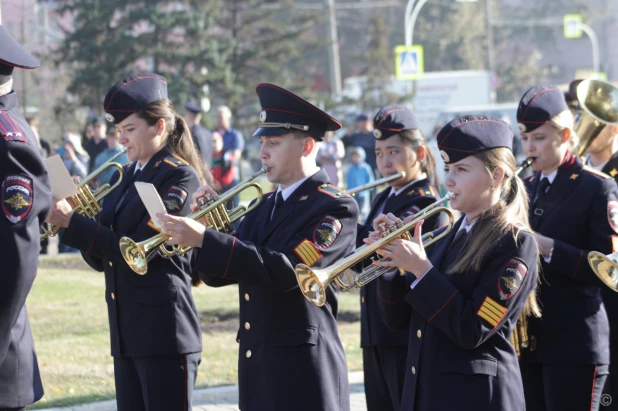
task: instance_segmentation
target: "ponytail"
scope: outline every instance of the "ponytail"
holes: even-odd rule
[[[197,171],[201,184],[212,184],[212,177],[195,146],[190,130],[185,120],[179,115],[176,112],[172,102],[167,99],[153,101],[138,111],[137,116],[145,120],[150,125],[154,125],[160,118],[165,120],[167,135],[167,143],[173,150],[177,154]]]
[[[212,184],[212,177],[198,152],[187,124],[181,116],[177,114],[171,101],[167,99],[161,100],[157,100],[148,104],[136,113],[138,117],[146,121],[147,124],[151,126],[157,123],[161,119],[165,120],[167,136],[167,144],[172,148],[174,152],[196,170],[202,185],[207,184]],[[192,270],[190,273],[192,286],[198,286],[201,280],[197,272]]]

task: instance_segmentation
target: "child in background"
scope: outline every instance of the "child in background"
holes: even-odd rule
[[[370,166],[364,161],[366,156],[365,151],[361,146],[354,146],[350,151],[350,155],[352,164],[349,166],[346,177],[346,189],[349,190],[374,181],[374,177]],[[359,220],[363,222],[370,210],[370,190],[366,190],[358,193],[354,196],[358,204],[359,210]]]
[[[215,130],[212,134],[213,153],[212,156],[211,172],[214,180],[219,186],[214,188],[219,191],[221,187],[231,184],[234,178],[233,160],[232,153],[228,153],[228,151],[223,149],[224,148],[222,135]]]

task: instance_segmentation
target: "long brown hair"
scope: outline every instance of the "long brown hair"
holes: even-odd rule
[[[504,235],[510,233],[516,241],[520,230],[532,231],[529,224],[528,215],[528,195],[522,180],[515,175],[516,161],[510,149],[506,148],[497,148],[476,153],[475,157],[482,161],[491,175],[496,168],[501,167],[506,172],[499,187],[493,189],[501,189],[501,197],[498,203],[482,212],[473,226],[467,241],[457,261],[447,269],[447,274],[454,274],[470,270],[479,271],[486,252]],[[528,297],[522,313],[527,316],[532,315],[540,317],[540,311],[536,297],[536,287]],[[539,272],[539,262],[536,260],[537,272]]]
[[[152,101],[137,112],[136,116],[146,121],[149,126],[155,125],[159,119],[165,120],[167,136],[167,143],[173,150],[177,154],[197,171],[200,181],[203,185],[212,182],[211,174],[202,159],[196,148],[189,128],[185,120],[176,112],[172,102],[167,99]]]
[[[424,161],[421,162],[421,170],[432,180],[432,184],[438,187],[440,186],[438,176],[436,170],[436,161],[432,150],[427,146],[427,142],[423,134],[420,129],[412,129],[399,132],[398,134],[403,142],[409,144],[416,152],[420,146],[424,146],[426,153]]]
[[[167,143],[173,150],[178,155],[196,170],[202,185],[207,184],[211,184],[212,180],[211,174],[205,165],[195,146],[190,130],[186,122],[181,116],[177,114],[171,101],[167,99],[162,99],[149,103],[137,112],[136,116],[146,121],[149,126],[154,126],[160,118],[164,120],[167,134]],[[192,286],[198,286],[201,280],[195,271],[190,272]]]

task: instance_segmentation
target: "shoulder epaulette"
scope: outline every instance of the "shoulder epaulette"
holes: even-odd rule
[[[417,194],[421,196],[428,196],[439,197],[439,193],[437,189],[433,186],[426,186],[428,187],[424,187],[417,189],[410,190],[410,191],[406,194],[411,195]]]
[[[171,156],[164,159],[163,162],[167,164],[172,167],[176,167],[188,165],[189,163],[176,154],[172,154]]]
[[[0,113],[0,136],[2,136],[3,140],[7,142],[20,142],[27,143],[27,138],[19,127],[14,121],[12,122],[7,119],[7,116]]]
[[[604,179],[611,179],[613,178],[609,175],[585,165],[583,168],[583,170],[595,175],[596,175]]]
[[[337,198],[350,197],[349,195],[331,184],[324,184],[318,187],[318,191],[334,198]]]
[[[534,178],[534,174],[527,176],[522,179],[523,180],[525,181],[530,180]]]

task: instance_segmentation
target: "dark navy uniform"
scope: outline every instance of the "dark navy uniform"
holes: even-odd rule
[[[606,381],[603,392],[611,396],[612,400],[610,404],[606,405],[602,402],[602,411],[618,411],[618,317],[618,294],[607,287],[601,287],[602,295],[604,304],[607,312],[610,328],[610,356],[609,375]],[[603,168],[602,172],[612,177],[618,183],[618,152],[613,154],[610,159]],[[612,246],[612,251],[616,248]]]
[[[393,329],[409,329],[406,375],[400,410],[429,411],[475,410],[525,410],[522,385],[515,348],[510,344],[510,337],[530,292],[534,289],[537,277],[537,244],[532,233],[514,227],[503,235],[484,253],[480,271],[469,271],[448,275],[444,272],[455,262],[466,243],[465,236],[460,240],[455,240],[462,223],[462,217],[447,237],[432,246],[431,260],[433,267],[410,289],[413,276],[386,275],[378,280],[379,306],[385,321]],[[507,124],[500,122],[499,129],[490,123],[499,121],[470,117],[461,123],[459,118],[448,124],[438,135],[439,147],[447,164],[484,149],[504,146],[500,140],[513,141]],[[487,140],[475,145],[470,136],[479,134]],[[460,133],[451,125],[463,125],[466,130]],[[473,237],[475,233],[473,225],[467,238]]]
[[[601,294],[602,283],[596,276],[587,262],[588,252],[593,250],[606,254],[612,253],[612,238],[616,237],[616,223],[612,220],[618,209],[618,188],[611,178],[584,166],[577,156],[567,154],[549,188],[539,198],[541,173],[537,172],[524,180],[531,202],[529,210],[531,228],[536,232],[556,241],[548,263],[545,258],[541,258],[541,279],[538,296],[543,318],[529,318],[528,323],[529,350],[522,353],[521,366],[528,410],[598,409],[599,399],[608,370],[609,358],[609,325]],[[562,93],[555,88],[539,86],[528,91],[521,100],[518,119],[522,131],[530,132],[567,109]]]
[[[121,254],[119,242],[124,235],[137,242],[151,238],[158,233],[136,190],[134,182],[140,181],[154,184],[169,214],[184,216],[190,214],[190,202],[186,198],[200,186],[198,173],[176,154],[170,146],[165,146],[150,159],[135,177],[136,161],[124,167],[124,177],[121,185],[106,198],[98,222],[74,213],[61,241],[81,251],[87,263],[96,270],[104,272],[111,341],[111,352],[114,358],[118,410],[171,410],[190,409],[192,392],[202,347],[198,315],[191,293],[191,254],[168,259],[157,256],[148,264],[148,273],[139,276],[129,268]],[[159,76],[138,76],[126,82],[133,89],[124,89],[115,96],[126,101],[130,96],[121,94],[142,95],[143,88],[156,91],[159,86]],[[106,112],[112,113],[117,123],[129,116],[113,109],[119,105],[113,101],[106,105]],[[148,100],[148,94],[142,106],[161,97],[157,93]],[[111,185],[118,180],[118,172],[111,178]],[[116,89],[117,84],[108,95]]]
[[[287,411],[350,410],[345,354],[338,335],[336,319],[338,308],[337,293],[333,285],[327,286],[326,303],[320,307],[307,300],[299,290],[294,267],[301,263],[317,268],[323,268],[336,262],[354,247],[358,210],[355,200],[330,185],[326,172],[320,170],[302,182],[273,214],[276,194],[266,195],[261,204],[242,221],[235,236],[207,229],[197,262],[197,270],[208,285],[217,286],[238,283],[240,300],[239,361],[239,381],[240,409],[244,411]],[[257,90],[263,109],[260,128],[254,135],[274,136],[288,133],[287,123],[304,129],[315,139],[321,139],[326,129],[337,129],[341,124],[296,95],[272,85],[260,85]]]
[[[16,93],[12,91],[0,97],[0,196],[2,212],[0,219],[0,258],[4,267],[0,276],[0,409],[20,409],[37,401],[44,395],[31,331],[25,305],[27,297],[36,276],[40,246],[40,228],[49,210],[51,201],[49,180],[39,152],[36,138],[17,108],[18,104]],[[10,81],[13,67],[30,68],[38,67],[38,61],[30,55],[0,26],[0,88]]]
[[[368,409],[385,411],[389,409],[398,410],[403,387],[405,372],[405,360],[407,355],[408,335],[407,329],[398,331],[390,330],[384,322],[378,308],[377,282],[372,281],[360,290],[361,300],[361,346],[363,350],[363,359],[365,386],[365,391]],[[424,178],[412,184],[398,195],[391,194],[391,188],[386,189],[377,195],[372,205],[371,211],[364,225],[358,225],[357,247],[363,245],[363,239],[368,237],[369,232],[373,230],[373,221],[380,213],[385,214],[391,213],[402,219],[416,213],[434,202],[438,196],[437,191],[431,184],[428,178]],[[423,226],[424,233],[437,228],[439,219],[433,218]],[[365,268],[369,267],[370,261],[366,261]]]
[[[395,331],[388,328],[382,319],[378,306],[377,282],[372,281],[360,290],[361,300],[361,346],[363,350],[363,362],[366,403],[369,411],[399,410],[404,381],[408,341],[408,329]],[[360,248],[373,229],[373,221],[381,214],[391,213],[403,220],[433,203],[439,196],[439,192],[432,184],[429,178],[422,178],[401,189],[388,188],[378,194],[373,202],[370,212],[364,224],[358,226],[356,245]],[[405,130],[417,129],[418,125],[415,114],[402,106],[390,105],[378,111],[374,120],[374,136],[379,140],[386,140]],[[439,217],[429,219],[423,226],[423,231],[427,232],[438,228]],[[371,263],[369,259],[356,269],[368,268]]]

